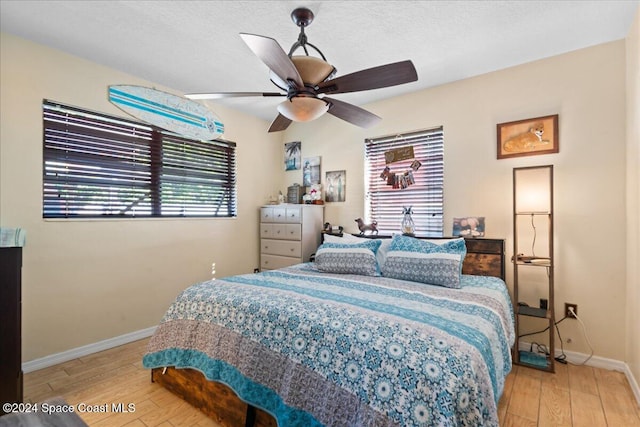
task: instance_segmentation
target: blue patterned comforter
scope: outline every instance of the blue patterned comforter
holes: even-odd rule
[[[509,294],[503,281],[498,278],[462,275],[461,290],[378,277],[323,273],[308,263],[279,270],[230,277],[197,284],[183,291],[169,308],[151,340],[143,362],[146,368],[169,366],[199,369],[208,379],[227,384],[245,401],[272,414],[281,426],[498,426],[497,403],[502,393],[505,376],[512,370],[510,349],[514,342],[513,315]]]

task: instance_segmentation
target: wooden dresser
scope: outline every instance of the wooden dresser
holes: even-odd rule
[[[23,401],[23,375],[21,365],[21,282],[22,247],[0,247],[0,403],[18,403]],[[0,409],[0,415],[5,413]]]
[[[310,257],[316,250],[320,243],[324,215],[324,205],[288,204],[264,206],[260,208],[260,270],[268,270],[280,268],[309,261]]]

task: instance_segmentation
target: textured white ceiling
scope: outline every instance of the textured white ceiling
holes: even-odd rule
[[[297,38],[299,30],[290,19],[290,12],[297,7],[306,6],[314,12],[315,20],[306,30],[308,41],[318,47],[341,75],[387,63],[411,59],[418,71],[418,81],[396,87],[335,96],[358,105],[520,64],[626,37],[640,1],[282,1],[16,1],[0,0],[0,20],[1,30],[143,78],[185,93],[229,91],[274,91],[266,67],[245,45],[237,33],[246,32],[275,38],[287,52]],[[236,98],[215,101],[270,121],[276,114],[276,106],[281,98]]]

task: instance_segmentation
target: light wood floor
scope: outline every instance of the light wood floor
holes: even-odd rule
[[[83,403],[90,405],[135,404],[135,412],[123,413],[81,413],[81,417],[91,426],[126,427],[220,426],[161,387],[150,382],[150,372],[142,367],[141,359],[146,349],[146,339],[36,371],[25,375],[25,402],[38,402],[54,396],[62,396],[72,405]],[[525,427],[529,426],[640,427],[640,410],[625,376],[621,373],[588,367],[556,364],[558,373],[552,374],[516,366],[507,378],[504,392],[499,404],[500,426]]]

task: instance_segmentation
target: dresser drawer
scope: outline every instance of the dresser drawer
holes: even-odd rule
[[[283,240],[292,240],[301,241],[302,229],[300,224],[275,224],[260,223],[261,237],[263,238]]]
[[[301,223],[302,216],[301,215],[301,208],[299,207],[287,207],[286,210],[286,215],[285,222],[290,223]]]
[[[261,254],[261,270],[268,270],[282,268],[301,263],[302,262],[300,258],[294,258],[275,255]]]
[[[301,224],[286,224],[285,227],[285,238],[289,240],[295,240],[300,241],[302,237],[302,228]]]
[[[273,238],[273,230],[274,224],[268,223],[260,223],[260,234],[261,238]]]
[[[261,253],[265,254],[287,256],[301,258],[301,243],[298,241],[281,240],[277,240],[261,239]]]
[[[260,221],[262,222],[266,222],[268,223],[273,222],[273,207],[262,207],[260,210]]]
[[[272,221],[278,223],[282,223],[286,222],[286,209],[283,205],[282,207],[274,207],[273,210],[273,214]]]

